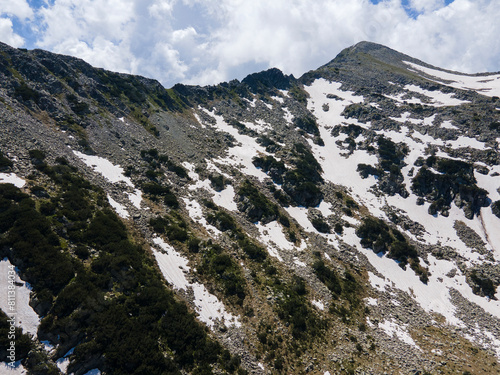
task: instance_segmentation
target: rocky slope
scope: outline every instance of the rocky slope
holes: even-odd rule
[[[37,50],[27,51],[0,45],[0,222],[2,271],[16,266],[16,311],[9,310],[7,286],[1,299],[0,339],[5,346],[12,312],[17,312],[15,371],[37,374],[225,373],[498,374],[500,351],[500,304],[496,287],[500,284],[500,157],[500,74],[465,75],[442,70],[377,44],[363,42],[341,52],[333,61],[297,79],[273,69],[220,85],[204,87],[179,85],[167,90],[154,80],[95,69],[81,60]],[[0,351],[4,370],[10,365],[9,351]]]

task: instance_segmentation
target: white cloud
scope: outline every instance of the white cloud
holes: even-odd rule
[[[462,71],[499,70],[500,44],[500,8],[495,0],[456,0],[449,4],[443,0],[410,0],[407,7],[416,12],[408,16],[400,0],[384,0],[375,5],[370,0],[272,0],[55,0],[36,10],[35,16],[25,0],[0,0],[0,9],[19,18],[41,21],[32,25],[37,37],[36,46],[56,52],[78,56],[92,64],[112,70],[144,75],[158,79],[168,87],[179,81],[197,84],[211,84],[244,76],[257,70],[276,66],[286,73],[298,76],[331,60],[344,48],[363,40],[368,40],[383,44],[435,65]],[[21,32],[5,18],[0,23],[0,40],[18,46],[22,44]]]
[[[34,13],[30,7],[26,0],[0,0],[0,15],[5,15],[17,17],[18,19],[22,21],[33,17]]]
[[[151,17],[161,19],[164,17],[170,16],[172,12],[175,1],[157,0],[152,4],[148,6],[148,12]]]
[[[433,11],[441,8],[446,5],[444,0],[410,0],[409,3],[410,7],[418,12],[422,12]]]
[[[7,18],[0,18],[0,39],[1,41],[14,47],[20,47],[24,45],[24,39],[13,31],[13,25],[11,20]]]
[[[409,20],[405,23],[400,23],[395,30],[397,37],[392,39],[391,43],[393,47],[425,61],[438,66],[465,72],[494,71],[500,70],[500,38],[500,23],[496,20],[500,19],[500,9],[494,1],[479,0],[475,1],[467,0],[455,0],[452,4],[438,10],[421,15],[415,20]]]

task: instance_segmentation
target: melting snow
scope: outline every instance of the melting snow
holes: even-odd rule
[[[294,258],[293,260],[294,264],[296,264],[298,266],[303,267],[307,267],[307,264],[301,261],[297,258]]]
[[[406,85],[404,89],[421,94],[431,99],[431,103],[421,103],[436,107],[449,106],[455,106],[467,103],[471,103],[469,101],[459,100],[461,99],[453,98],[454,94],[448,94],[437,90],[433,91],[426,90],[418,86],[414,85]]]
[[[98,156],[88,155],[82,153],[77,151],[73,151],[87,166],[92,167],[94,171],[98,172],[104,176],[108,180],[113,183],[121,182],[125,182],[129,186],[134,187],[134,186],[130,178],[126,177],[123,170],[120,166],[116,166],[106,159]]]
[[[374,288],[382,292],[386,291],[386,287],[390,287],[391,283],[385,279],[378,276],[371,272],[368,272],[369,277],[369,281],[373,288]]]
[[[4,311],[9,317],[14,316],[16,321],[16,326],[20,327],[26,333],[28,333],[36,337],[38,327],[40,323],[40,318],[29,304],[31,286],[20,279],[16,268],[14,278],[15,276],[15,302],[14,311],[11,310],[8,304],[9,280],[9,271],[11,271],[11,264],[7,257],[0,261],[0,309]]]
[[[265,225],[260,224],[256,224],[258,229],[261,234],[261,238],[268,244],[272,243],[276,245],[280,248],[286,250],[294,250],[294,245],[286,239],[286,237],[283,232],[281,225],[277,221],[273,221]]]
[[[0,362],[0,372],[1,374],[10,375],[24,375],[28,374],[27,370],[25,369],[21,363],[21,359],[20,361],[15,362],[13,367],[9,366],[6,362]]]
[[[59,358],[56,362],[57,367],[60,369],[63,374],[65,374],[67,371],[67,367],[69,366],[70,360],[68,357],[73,353],[74,349],[75,348],[71,348],[62,358]]]
[[[235,200],[234,202],[235,192],[233,186],[229,185],[223,190],[219,192],[213,191],[214,194],[213,199],[214,203],[227,209],[231,211],[233,211],[237,210],[237,206]]]
[[[127,218],[130,216],[125,206],[124,206],[117,202],[108,194],[107,193],[107,197],[110,204],[116,212],[121,218]]]
[[[492,74],[477,76],[473,76],[462,74],[450,73],[426,67],[410,62],[404,62],[413,68],[426,74],[435,77],[437,82],[451,87],[468,90],[473,90],[481,94],[488,96],[500,96],[500,74]]]
[[[141,209],[142,196],[142,192],[138,189],[135,189],[133,193],[127,193],[128,197],[131,202],[137,209]]]
[[[323,311],[325,307],[323,302],[322,301],[312,300],[311,303],[318,308],[318,309]]]
[[[190,283],[186,277],[185,273],[189,272],[188,260],[181,256],[176,250],[158,237],[153,239],[153,242],[160,247],[163,251],[152,250],[157,261],[161,271],[167,281],[173,284],[174,288],[187,290],[190,287],[194,293],[194,303],[200,320],[212,328],[217,320],[224,321],[225,325],[230,325],[238,327],[241,325],[238,318],[226,311],[224,305],[213,295],[208,292],[203,284],[197,283]]]
[[[208,232],[212,232],[216,236],[222,233],[215,227],[207,223],[207,222],[203,214],[201,206],[197,201],[186,198],[181,198],[184,200],[188,213],[192,220],[202,225],[206,228]]]
[[[213,112],[206,112],[216,120],[216,124],[215,127],[222,131],[226,132],[233,136],[239,145],[229,148],[228,155],[224,158],[217,159],[218,162],[231,165],[238,166],[243,173],[257,177],[260,181],[264,180],[268,176],[260,169],[255,167],[252,162],[253,158],[260,154],[264,154],[268,155],[264,148],[257,143],[255,138],[247,135],[239,134],[238,130],[225,122],[222,116],[215,115],[215,108]]]
[[[341,83],[335,82],[329,82],[323,79],[317,79],[308,87],[304,87],[310,96],[307,107],[317,115],[320,134],[326,146],[319,146],[310,142],[314,155],[322,167],[325,180],[345,186],[350,189],[354,198],[377,211],[379,204],[375,204],[376,198],[365,199],[366,193],[376,181],[372,175],[364,179],[357,173],[344,173],[348,171],[356,171],[358,164],[362,163],[371,165],[375,165],[378,161],[376,155],[371,155],[362,150],[355,150],[350,156],[346,155],[346,150],[341,149],[337,144],[338,137],[332,137],[330,133],[330,127],[344,123],[352,123],[366,128],[370,124],[363,124],[354,119],[347,119],[341,114],[345,107],[353,103],[363,103],[363,96],[357,96],[352,92],[340,90]],[[329,104],[330,111],[325,112],[320,108],[325,103]],[[333,94],[343,99],[341,100],[331,99],[326,96],[329,94]]]
[[[450,122],[452,121],[446,120],[448,121],[443,121],[440,126],[443,128],[452,129],[459,129],[459,128],[455,126]]]
[[[411,345],[421,350],[412,338],[408,332],[407,325],[403,324],[399,324],[393,319],[390,321],[387,320],[382,323],[378,323],[378,327],[385,331],[388,336],[392,337],[396,336],[399,340],[409,345]]]
[[[14,185],[19,188],[20,188],[24,187],[26,183],[25,180],[17,176],[16,174],[12,173],[0,173],[0,183],[9,183]]]

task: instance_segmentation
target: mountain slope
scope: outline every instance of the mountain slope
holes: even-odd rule
[[[42,51],[23,51],[1,45],[0,134],[1,242],[2,267],[17,266],[18,284],[30,283],[30,307],[19,299],[17,309],[28,317],[17,323],[33,337],[20,336],[16,358],[30,373],[246,373],[426,373],[496,373],[500,354],[500,304],[498,300],[500,241],[496,230],[500,222],[500,173],[498,149],[500,122],[500,75],[465,75],[441,70],[380,45],[362,42],[341,52],[333,61],[297,79],[273,69],[219,85],[206,87],[178,85],[166,90],[154,80],[94,69],[83,61]],[[8,331],[8,302],[1,300],[3,330]],[[28,300],[29,290],[18,285],[18,295]],[[0,359],[10,363],[5,351]],[[135,342],[146,343],[136,350]]]

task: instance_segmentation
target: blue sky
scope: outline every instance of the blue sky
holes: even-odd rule
[[[500,8],[497,0],[229,0],[0,0],[0,41],[16,47],[45,49],[55,52],[79,57],[98,67],[155,78],[168,87],[178,82],[202,85],[243,78],[248,74],[272,67],[278,67],[286,73],[298,76],[333,59],[342,49],[364,40],[380,43],[440,67],[466,72],[500,71]]]

